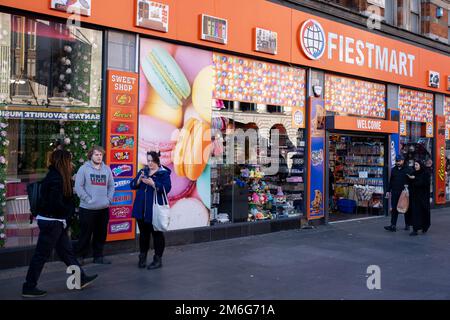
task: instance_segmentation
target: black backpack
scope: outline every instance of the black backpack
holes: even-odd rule
[[[42,207],[42,203],[44,199],[43,200],[42,187],[43,181],[36,181],[38,182],[29,183],[27,186],[28,199],[30,204],[30,213],[31,211],[30,221],[39,214],[39,211]]]

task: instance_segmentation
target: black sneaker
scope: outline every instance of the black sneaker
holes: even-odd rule
[[[81,289],[83,289],[93,282],[98,276],[97,274],[90,276],[86,276],[82,277],[81,282]]]
[[[418,232],[417,231],[413,231],[408,235],[413,236],[417,236],[418,234]]]
[[[99,258],[94,258],[93,261],[94,264],[111,264],[112,262],[103,257],[97,257]]]
[[[46,291],[38,289],[37,287],[31,288],[29,288],[23,287],[22,293],[22,297],[29,298],[33,298],[42,297],[46,295],[47,293]]]
[[[405,226],[404,230],[407,231],[411,230],[410,229],[410,227],[409,226]]]
[[[395,232],[396,232],[396,227],[394,226],[385,226],[384,229],[388,231]]]

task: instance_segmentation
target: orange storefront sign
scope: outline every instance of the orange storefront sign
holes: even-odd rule
[[[145,29],[135,26],[136,9],[135,0],[97,0],[92,2],[91,16],[82,18],[83,22],[174,40],[255,56],[270,58],[280,61],[382,81],[444,93],[448,93],[444,79],[450,75],[450,57],[443,53],[442,54],[374,33],[370,29],[363,26],[357,28],[264,0],[243,1],[239,0],[168,0],[162,1],[170,7],[169,26],[167,33]],[[300,34],[302,28],[309,19],[317,21],[322,26],[324,46],[321,59],[312,60],[303,52]],[[226,45],[201,40],[199,34],[202,13],[228,20],[228,40]],[[253,29],[257,27],[266,29],[278,33],[277,55],[272,55],[254,51]],[[30,1],[2,0],[2,4],[9,7],[66,18],[71,15],[49,9],[49,1]],[[440,88],[428,88],[428,73],[431,70],[439,72],[441,76]],[[317,28],[309,29],[307,24],[303,30],[307,37],[313,36]],[[318,46],[318,40],[309,39],[310,47]]]
[[[378,133],[397,134],[399,129],[398,128],[398,122],[394,121],[367,118],[344,116],[334,116],[329,118],[332,121],[327,121],[327,128],[330,129],[340,130],[355,131],[371,132]]]

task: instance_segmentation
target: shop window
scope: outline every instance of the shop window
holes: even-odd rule
[[[136,66],[136,35],[120,32],[112,31],[108,31],[108,68],[125,71],[135,72]]]
[[[425,133],[426,125],[425,123],[407,121],[406,124],[407,136],[400,136],[400,152],[405,156],[405,162],[412,170],[414,167],[414,161],[418,160],[424,163],[427,168],[430,172],[431,179],[430,202],[433,198],[433,190],[434,176],[433,172],[434,168],[433,157],[433,138],[427,138]]]
[[[1,13],[0,22],[4,29],[4,38],[1,44],[1,55],[9,61],[9,68],[2,68],[0,76],[3,79],[7,78],[10,84],[7,92],[2,92],[1,103],[8,103],[18,105],[47,106],[55,106],[100,107],[101,99],[101,70],[102,48],[102,32],[90,29],[16,15],[10,15]]]
[[[213,111],[213,131],[220,134],[213,135],[213,146],[217,138],[223,141],[224,148],[233,147],[235,156],[231,161],[223,157],[226,151],[222,151],[219,157],[221,162],[211,165],[212,206],[211,211],[211,224],[225,221],[238,222],[287,218],[301,215],[304,209],[304,188],[305,140],[304,129],[296,129],[291,126],[291,113],[274,105],[258,105],[259,113],[254,113],[250,103],[239,102],[240,112],[229,112],[225,108]],[[265,171],[268,165],[276,167],[276,172]],[[275,118],[266,115],[273,112],[281,113],[279,117]],[[233,135],[238,131],[246,137],[237,138]],[[272,143],[277,136],[278,143]],[[213,163],[218,160],[215,154]],[[223,100],[224,106],[229,103]],[[234,145],[228,145],[233,141]]]
[[[5,219],[5,247],[25,246],[35,244],[38,236],[38,230],[35,220],[31,225],[29,221],[30,214],[26,188],[27,184],[41,179],[46,175],[51,152],[57,148],[64,148],[72,152],[75,169],[79,168],[86,159],[88,149],[91,145],[100,143],[101,122],[100,124],[102,52],[102,32],[74,26],[16,15],[2,14],[0,16],[0,25],[3,31],[0,41],[0,57],[2,61],[0,72],[0,114],[2,137],[6,137],[9,142],[1,157],[5,159],[4,173],[0,175],[5,190],[6,206],[3,212]]]

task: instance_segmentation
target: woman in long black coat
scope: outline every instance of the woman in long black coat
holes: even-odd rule
[[[414,171],[412,174],[408,174],[409,182],[409,190],[410,208],[411,220],[413,227],[413,231],[409,234],[412,236],[416,236],[421,229],[423,233],[427,232],[430,226],[430,174],[422,162],[415,161],[414,166]]]

